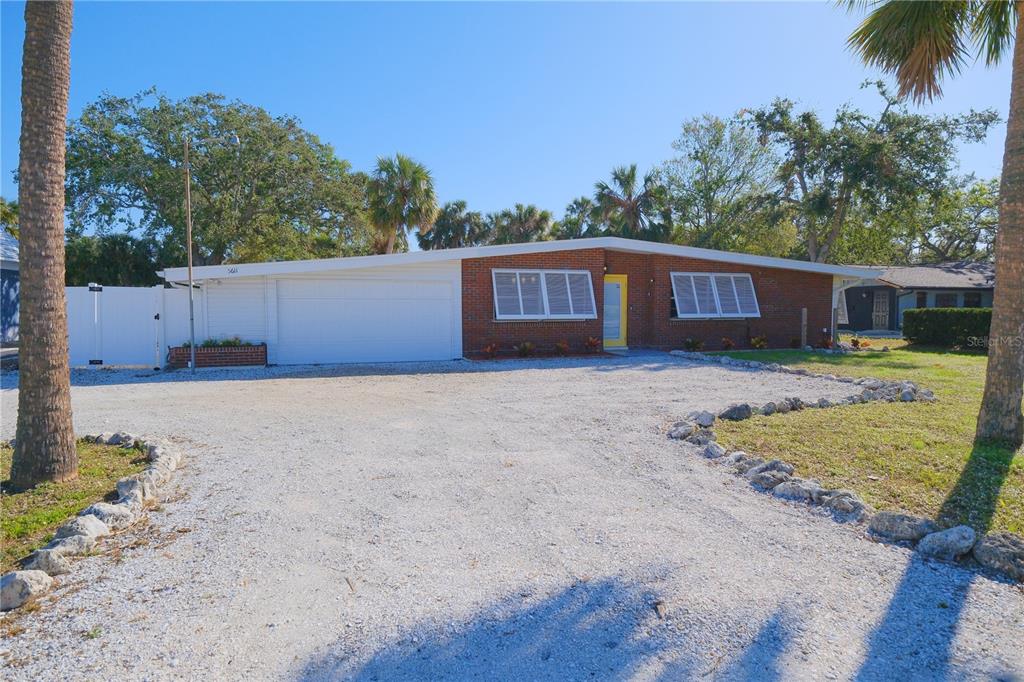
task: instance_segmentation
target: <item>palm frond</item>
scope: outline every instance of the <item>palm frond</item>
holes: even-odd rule
[[[1008,0],[990,0],[978,3],[972,19],[971,26],[974,41],[989,66],[997,64],[1010,47],[1016,31],[1017,14],[1016,3]]]
[[[848,45],[869,64],[894,75],[898,84],[900,96],[909,96],[918,102],[929,100],[941,95],[941,82],[945,77],[959,73],[967,62],[969,51],[965,41],[972,15],[971,4],[964,1],[948,2],[936,1],[906,2],[889,0],[877,4],[848,40]],[[857,7],[864,3],[853,2],[850,6]]]

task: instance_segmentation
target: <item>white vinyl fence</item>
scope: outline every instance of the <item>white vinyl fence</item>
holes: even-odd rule
[[[87,287],[66,287],[67,297],[70,361],[72,367],[124,366],[129,367],[164,367],[169,346],[180,345],[189,339],[188,310],[188,290],[183,288],[167,289],[162,286],[146,287],[112,287],[94,285]],[[197,341],[204,338],[203,297],[197,294],[195,298]]]

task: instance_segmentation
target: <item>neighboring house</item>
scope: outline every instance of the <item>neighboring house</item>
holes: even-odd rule
[[[955,262],[943,264],[889,267],[876,279],[844,291],[848,324],[841,324],[840,328],[855,331],[896,331],[902,328],[903,313],[910,308],[959,307],[991,307],[994,284],[994,264],[981,262]]]
[[[18,241],[5,230],[0,230],[0,343],[4,346],[12,346],[17,345],[19,338],[20,273],[19,268],[19,248]]]
[[[720,347],[725,336],[743,348],[752,337],[764,336],[774,348],[798,343],[805,328],[808,343],[816,344],[833,329],[833,313],[841,289],[882,274],[876,269],[830,265],[608,237],[602,238],[478,247],[347,258],[196,267],[193,274],[198,286],[197,338],[237,336],[252,342],[265,342],[270,364],[293,364],[452,359],[476,355],[493,342],[506,350],[526,340],[545,350],[564,339],[578,352],[594,337],[607,348],[644,347],[665,349],[682,347],[686,338],[700,340],[707,349]],[[179,286],[188,279],[186,268],[172,268],[159,273],[167,282]]]

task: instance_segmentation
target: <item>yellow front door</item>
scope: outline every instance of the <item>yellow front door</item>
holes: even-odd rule
[[[627,275],[604,275],[603,331],[604,348],[625,348],[627,344]]]

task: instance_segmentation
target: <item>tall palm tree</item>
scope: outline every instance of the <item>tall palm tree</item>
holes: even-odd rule
[[[612,170],[611,184],[602,181],[595,184],[594,202],[597,208],[597,215],[608,224],[608,232],[617,236],[654,241],[666,241],[671,233],[671,223],[663,186],[654,172],[649,172],[639,182],[636,163],[626,167],[618,167]]]
[[[561,240],[597,237],[602,235],[604,227],[598,211],[592,200],[586,197],[577,197],[566,208],[562,220],[553,223],[550,234],[552,239]]]
[[[70,40],[72,24],[72,2],[65,0],[58,2],[27,2],[25,9],[26,34],[23,51],[19,177],[19,211],[21,282],[18,416],[11,479],[15,488],[27,488],[43,481],[64,481],[78,476],[78,462],[71,413],[67,321],[65,296],[64,223],[65,132],[70,78]]]
[[[493,232],[493,244],[507,244],[531,242],[543,240],[550,230],[552,221],[552,217],[549,211],[539,209],[533,205],[525,205],[517,203],[513,209],[507,209],[499,213],[489,216]]]
[[[889,0],[872,4],[873,9],[848,41],[867,63],[895,75],[901,94],[919,102],[941,96],[941,81],[945,76],[958,74],[971,56],[971,46],[976,46],[990,66],[1012,51],[1012,72],[1009,113],[1000,188],[999,225],[995,249],[996,278],[985,389],[976,429],[977,441],[1004,441],[1018,447],[1024,440],[1024,418],[1020,409],[1024,392],[1024,206],[1024,24],[1018,20],[1022,4],[1003,0],[954,2],[904,2]],[[865,3],[850,2],[854,8]]]
[[[414,227],[422,231],[430,228],[437,213],[437,203],[430,172],[425,166],[402,154],[397,154],[393,157],[380,157],[368,187],[369,210],[372,223],[386,241],[385,253],[393,253],[399,232],[405,235]]]
[[[439,212],[431,228],[425,231],[421,230],[418,234],[419,247],[424,250],[456,248],[483,245],[490,241],[490,230],[481,213],[467,210],[466,201],[459,200],[446,203]]]

